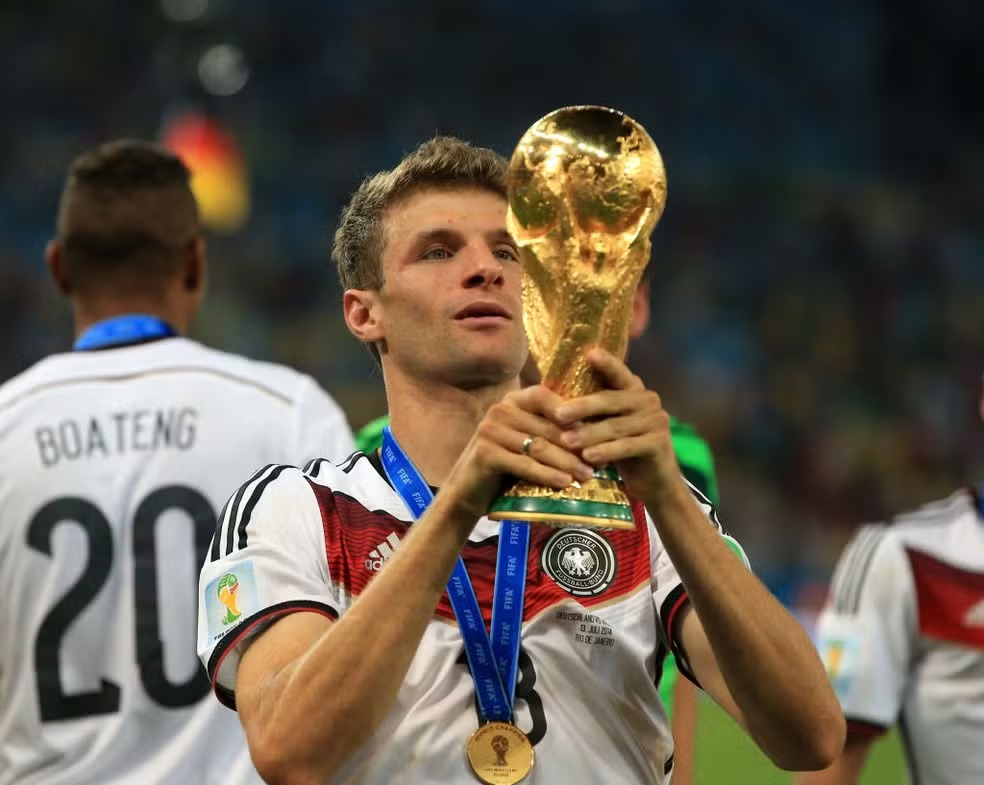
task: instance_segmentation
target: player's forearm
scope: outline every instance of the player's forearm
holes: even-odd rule
[[[349,610],[313,646],[265,691],[268,698],[260,710],[263,716],[261,739],[250,738],[254,759],[260,746],[271,758],[264,761],[269,772],[285,772],[284,781],[292,783],[295,771],[305,774],[295,781],[327,781],[377,728],[388,714],[472,525],[461,519],[448,523],[453,514],[437,499]]]
[[[789,769],[813,769],[828,765],[843,745],[844,720],[835,696],[809,637],[753,574],[741,564],[712,527],[708,525],[685,485],[645,501],[658,527],[662,541],[682,579],[727,688],[741,712],[750,735],[778,766]]]

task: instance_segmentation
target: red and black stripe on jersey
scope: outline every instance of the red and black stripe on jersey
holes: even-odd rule
[[[374,574],[365,565],[370,552],[394,532],[401,540],[407,536],[410,524],[380,510],[369,510],[357,499],[309,480],[322,514],[329,572],[333,580],[354,598],[361,594]],[[614,530],[601,533],[615,552],[616,569],[613,581],[606,590],[593,597],[577,597],[577,601],[585,607],[609,603],[649,585],[651,576],[648,529],[641,503],[633,506],[636,527],[632,530]],[[543,571],[540,565],[544,543],[557,530],[546,526],[533,526],[527,568],[527,580],[524,609],[524,621],[528,621],[551,607],[571,600],[572,596]],[[486,623],[490,625],[498,541],[498,536],[478,542],[466,542],[462,554]],[[444,593],[435,612],[437,616],[451,621],[455,619],[448,597]]]
[[[974,617],[975,609],[984,608],[984,572],[962,568],[912,547],[905,548],[914,582],[917,607],[917,618],[921,634],[928,638],[948,642],[978,650],[984,650],[984,626],[979,617]]]
[[[394,535],[401,540],[407,536],[411,523],[383,509],[369,510],[363,501],[347,492],[350,488],[362,498],[362,480],[340,490],[323,485],[315,476],[315,470],[325,468],[321,461],[309,463],[310,474],[303,475],[321,517],[328,573],[338,590],[355,601],[376,572],[366,565],[371,554]],[[586,608],[605,606],[641,591],[649,591],[652,584],[650,529],[642,504],[633,503],[634,530],[594,531],[606,541],[614,555],[615,567],[610,583],[595,596],[573,596],[541,567],[544,547],[558,529],[545,526],[532,526],[524,609],[525,623],[553,607],[574,601]],[[212,549],[212,559],[246,548],[249,541],[249,528],[253,511],[267,487],[289,467],[273,465],[262,468],[233,495],[220,519]],[[498,535],[477,542],[467,541],[462,552],[486,625],[490,625],[498,543]],[[260,624],[294,611],[311,610],[336,619],[340,610],[321,603],[286,602],[265,609],[242,622],[235,634],[219,642],[208,661],[208,672],[213,679],[227,652]],[[689,677],[685,656],[672,638],[676,619],[689,600],[681,585],[668,595],[657,612],[684,673]],[[454,624],[455,618],[447,594],[443,594],[434,615]],[[364,455],[356,454],[337,468],[350,477]],[[234,706],[234,696],[216,685],[216,694],[225,705]],[[667,652],[660,640],[659,657]]]

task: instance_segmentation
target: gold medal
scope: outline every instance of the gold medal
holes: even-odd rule
[[[504,722],[490,722],[478,728],[467,743],[466,748],[468,760],[474,773],[479,780],[487,785],[515,785],[523,780],[530,772],[534,763],[534,748],[527,736],[512,724]]]

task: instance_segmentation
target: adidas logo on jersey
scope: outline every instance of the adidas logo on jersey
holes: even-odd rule
[[[371,572],[379,571],[386,560],[392,556],[394,550],[400,543],[400,539],[395,532],[391,532],[383,542],[376,546],[376,548],[369,552],[368,557],[365,562],[366,569]]]
[[[963,617],[963,624],[967,627],[984,627],[984,600],[981,600],[969,609]]]

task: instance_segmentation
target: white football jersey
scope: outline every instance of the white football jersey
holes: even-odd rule
[[[672,764],[672,738],[657,687],[663,658],[676,649],[668,633],[688,597],[644,509],[634,505],[637,527],[632,532],[532,527],[516,695],[516,723],[536,746],[536,764],[527,781],[531,785],[666,783]],[[274,465],[255,475],[234,497],[222,521],[200,581],[199,652],[221,701],[234,706],[237,667],[245,645],[278,617],[298,611],[318,612],[334,619],[342,617],[403,540],[412,521],[405,504],[366,455],[359,452],[341,466],[317,460],[305,471]],[[478,726],[474,684],[467,667],[462,638],[446,593],[435,610],[390,713],[370,740],[355,753],[334,782],[365,785],[424,785],[474,782],[465,757],[465,743]],[[482,518],[461,553],[488,627],[491,613],[499,523]],[[718,525],[709,505],[703,508]]]
[[[182,337],[136,345],[51,356],[0,387],[0,784],[190,785],[234,782],[237,769],[254,782],[238,718],[208,695],[209,683],[195,654],[196,580],[223,504],[248,473],[269,462],[302,463],[315,455],[347,455],[354,442],[342,411],[311,379],[290,369],[215,351]]]
[[[896,519],[891,526],[873,525],[862,528],[842,555],[833,579],[830,598],[818,621],[818,641],[825,664],[853,733],[877,734],[898,723],[907,755],[911,782],[938,785],[961,785],[984,782],[984,560],[984,524],[975,495],[962,490],[948,498]]]

